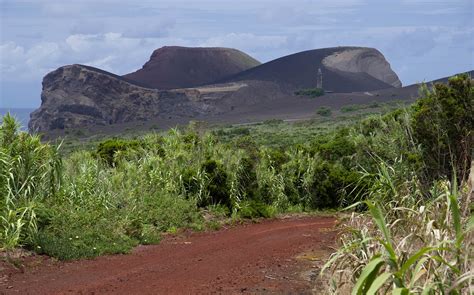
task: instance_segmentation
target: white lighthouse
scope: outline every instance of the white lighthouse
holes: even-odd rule
[[[321,68],[318,68],[317,74],[317,78],[316,87],[320,89],[323,89],[323,81],[322,72]]]

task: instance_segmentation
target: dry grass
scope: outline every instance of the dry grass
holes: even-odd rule
[[[365,204],[369,209],[369,213],[353,213],[343,222],[342,233],[339,240],[340,250],[332,255],[325,267],[332,279],[329,287],[331,292],[337,294],[347,294],[352,288],[352,294],[387,294],[474,294],[472,258],[474,254],[473,231],[473,218],[470,213],[472,197],[472,186],[463,185],[461,190],[457,191],[457,184],[445,180],[434,185],[431,191],[432,198],[429,202],[424,201],[410,208],[403,206],[405,201],[381,204],[369,200]],[[409,194],[417,194],[414,190]]]

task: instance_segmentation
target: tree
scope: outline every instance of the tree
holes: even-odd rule
[[[473,155],[474,137],[474,90],[471,77],[466,74],[451,77],[447,84],[436,83],[430,91],[427,86],[422,87],[423,96],[414,106],[414,111],[412,123],[415,138],[422,147],[422,151],[427,170],[427,175],[429,180],[439,179],[441,177],[451,178],[455,176],[460,180],[466,180]]]

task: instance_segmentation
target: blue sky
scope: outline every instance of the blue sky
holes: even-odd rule
[[[233,47],[244,51],[263,62],[285,55],[309,49],[347,45],[375,47],[384,54],[405,85],[430,80],[460,72],[474,69],[474,20],[473,0],[349,0],[345,1],[329,0],[314,1],[302,0],[281,1],[277,0],[203,0],[154,0],[131,1],[103,0],[0,0],[0,107],[37,107],[40,103],[41,81],[45,74],[63,65],[77,63],[92,65],[119,74],[124,74],[140,68],[148,59],[154,49],[167,45]]]

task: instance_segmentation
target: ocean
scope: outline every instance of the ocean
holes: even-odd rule
[[[9,112],[10,112],[10,114],[17,118],[21,125],[22,130],[27,130],[30,117],[30,113],[34,111],[36,109],[32,108],[0,108],[0,120],[1,122],[1,118]]]

